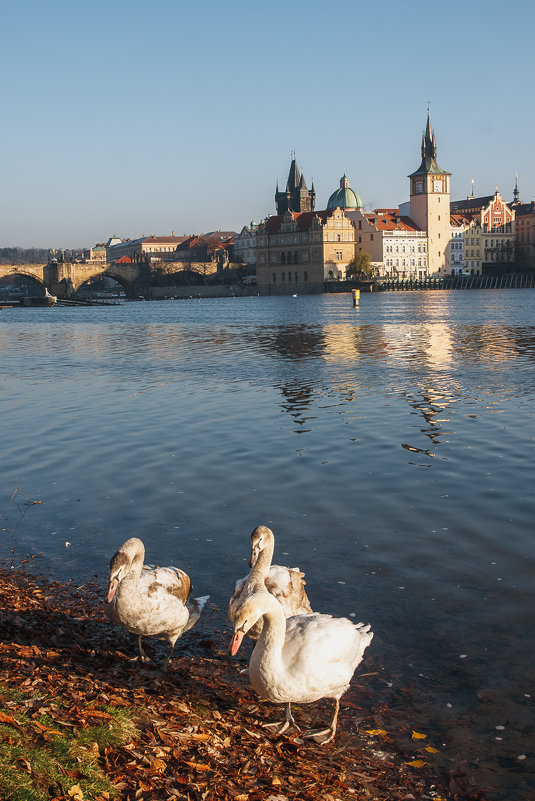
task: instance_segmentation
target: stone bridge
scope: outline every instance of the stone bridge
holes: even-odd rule
[[[0,265],[0,278],[17,275],[25,275],[31,277],[52,294],[62,298],[71,298],[82,285],[100,277],[110,277],[122,286],[128,298],[151,297],[150,288],[163,282],[173,283],[169,280],[172,275],[186,270],[205,275],[212,274],[217,271],[217,263],[179,262],[159,262],[151,264],[145,262],[114,264],[90,262],[52,262],[47,264]]]

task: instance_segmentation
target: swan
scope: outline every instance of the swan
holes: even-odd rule
[[[250,566],[252,570],[249,574],[236,582],[234,593],[229,601],[228,614],[230,622],[234,624],[237,611],[247,596],[256,589],[263,587],[277,599],[283,608],[286,617],[313,612],[305,590],[304,573],[297,568],[291,568],[271,564],[274,550],[274,536],[272,530],[263,524],[255,528],[251,534],[251,549]],[[262,618],[258,623],[248,631],[248,636],[252,639],[257,639],[262,629]]]
[[[230,649],[231,656],[236,654],[246,633],[262,616],[264,624],[249,661],[249,676],[252,687],[261,698],[272,702],[285,704],[285,721],[264,726],[279,734],[290,728],[299,728],[292,714],[291,703],[310,703],[325,698],[334,699],[334,713],[328,728],[307,731],[302,734],[321,744],[328,743],[335,737],[340,699],[349,686],[352,677],[373,637],[369,624],[354,624],[349,619],[316,613],[295,616],[285,619],[283,608],[269,592],[260,588],[249,595],[237,611]]]
[[[144,565],[145,547],[139,538],[129,538],[113,555],[110,562],[108,589],[104,604],[104,612],[109,619],[137,636],[139,653],[142,662],[151,661],[143,649],[141,639],[146,636],[167,640],[169,646],[164,668],[167,669],[176,640],[196,623],[209,596],[194,599],[191,595],[191,582],[186,572],[174,567],[158,567]]]

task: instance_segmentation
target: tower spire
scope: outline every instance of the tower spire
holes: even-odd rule
[[[518,186],[518,172],[515,172],[515,185],[513,195],[513,202],[515,203],[519,203],[520,201],[519,191]]]

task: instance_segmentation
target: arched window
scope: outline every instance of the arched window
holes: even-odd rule
[[[286,257],[284,252],[282,252],[281,255],[281,264],[285,264],[286,262]]]
[[[292,256],[291,252],[288,252],[287,255],[287,263],[290,264],[292,263]]]
[[[297,264],[298,262],[298,253],[296,250],[294,253],[294,264]]]

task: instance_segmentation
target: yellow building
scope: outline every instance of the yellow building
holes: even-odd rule
[[[354,227],[341,209],[337,208],[323,211],[299,213],[288,211],[283,215],[271,216],[258,226],[256,237],[257,263],[257,285],[274,294],[286,294],[298,292],[322,292],[324,282],[344,279],[347,265],[354,259]]]

